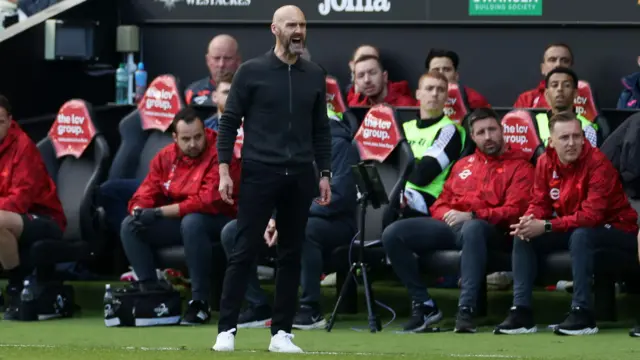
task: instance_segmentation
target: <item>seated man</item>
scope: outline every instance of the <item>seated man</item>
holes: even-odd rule
[[[227,97],[230,89],[233,78],[233,73],[223,73],[217,80],[217,88],[213,91],[211,96],[213,104],[217,107],[217,113],[211,117],[204,121],[205,127],[209,128],[213,130],[218,131],[218,122],[220,117],[224,111],[225,106]]]
[[[373,55],[364,55],[355,60],[354,67],[355,78],[354,82],[357,92],[352,95],[348,93],[348,106],[372,106],[378,104],[385,103],[394,106],[416,106],[418,102],[405,91],[408,87],[406,81],[396,83],[389,81],[387,72],[384,68],[378,57]]]
[[[293,327],[299,329],[311,329],[324,327],[326,323],[320,307],[321,290],[320,285],[323,266],[323,256],[335,248],[350,243],[357,230],[355,221],[356,199],[356,189],[350,166],[358,163],[358,154],[351,144],[351,133],[348,125],[335,116],[329,116],[332,136],[332,168],[334,172],[331,184],[332,196],[331,203],[327,206],[312,204],[306,229],[306,238],[302,246],[301,278],[302,296],[298,312],[294,320]],[[245,297],[250,306],[239,315],[238,327],[264,327],[271,319],[271,310],[266,296],[260,287],[256,272],[252,271],[251,279],[248,285]],[[228,257],[231,253],[236,240],[236,221],[234,220],[225,226],[220,239]],[[273,217],[264,234],[266,244],[270,247],[277,242],[278,235]]]
[[[121,224],[125,217],[129,214],[127,210],[128,203],[142,182],[142,179],[113,179],[105,182],[101,185],[98,191],[98,202],[103,208],[105,212],[106,224],[109,230],[115,234],[119,234]],[[223,73],[218,80],[218,87],[212,92],[212,100],[217,106],[218,112],[204,122],[205,127],[217,131],[218,129],[218,120],[220,115],[224,110],[224,106],[230,87],[233,76],[233,73]]]
[[[431,49],[426,59],[425,63],[427,71],[438,71],[445,75],[450,83],[458,83],[460,76],[458,71],[459,61],[459,55],[453,51],[441,49]],[[490,107],[490,105],[485,97],[475,90],[467,86],[462,86],[460,91],[464,91],[468,105],[471,110],[481,108]]]
[[[568,45],[560,43],[555,43],[547,46],[543,54],[543,60],[540,66],[541,73],[543,78],[540,82],[537,88],[521,93],[513,106],[515,108],[529,108],[548,107],[545,97],[546,83],[544,78],[546,78],[549,72],[557,67],[562,67],[569,68],[573,65],[574,60],[572,51]]]
[[[438,72],[432,71],[421,76],[416,94],[420,104],[420,119],[408,121],[403,124],[405,136],[411,147],[416,161],[414,169],[407,182],[404,194],[406,205],[404,212],[405,217],[428,215],[428,209],[435,201],[442,191],[443,186],[453,163],[459,158],[465,142],[465,131],[443,113],[448,96],[448,82],[445,76]]]
[[[212,243],[219,241],[220,231],[236,214],[236,207],[221,200],[218,190],[218,159],[215,144],[217,135],[213,130],[207,129],[192,108],[187,107],[176,114],[172,124],[174,143],[162,149],[151,161],[149,172],[129,203],[129,214],[121,225],[121,239],[126,255],[139,279],[139,286],[141,291],[167,286],[157,281],[154,249],[183,244],[192,285],[192,298],[182,320],[183,324],[199,324],[207,322],[210,318],[209,300],[212,268]],[[235,160],[230,170],[234,180],[239,180],[239,164]]]
[[[469,117],[471,137],[477,147],[475,153],[456,162],[442,192],[430,209],[432,218],[422,217],[400,220],[386,228],[382,236],[383,245],[394,270],[408,290],[413,302],[412,317],[405,327],[405,331],[418,332],[441,320],[442,314],[430,297],[420,275],[417,262],[412,260],[413,253],[421,254],[436,250],[462,249],[461,270],[462,288],[454,331],[467,333],[476,331],[473,316],[479,290],[486,274],[487,248],[506,248],[506,238],[502,236],[525,209],[529,200],[529,188],[533,178],[533,166],[525,160],[522,153],[511,150],[504,141],[501,123],[496,112],[486,108],[473,110]]]
[[[536,115],[536,121],[540,138],[546,147],[549,140],[549,118],[560,112],[569,111],[573,111],[574,105],[574,99],[577,93],[578,83],[578,78],[573,70],[562,67],[556,67],[547,74],[545,81],[546,87],[545,94],[545,98],[551,109],[546,113],[541,113]],[[581,115],[575,116],[580,122],[584,131],[586,139],[590,142],[592,146],[597,147],[598,143],[598,138],[595,124]]]
[[[593,313],[591,288],[594,271],[594,253],[597,248],[609,248],[636,254],[637,213],[632,209],[624,192],[617,172],[609,160],[598,150],[585,141],[580,122],[572,112],[566,112],[553,115],[549,124],[551,136],[548,149],[537,160],[531,203],[519,222],[512,225],[513,244],[512,267],[514,280],[513,293],[513,306],[507,319],[495,328],[494,334],[517,334],[537,332],[532,310],[532,291],[537,272],[537,257],[546,253],[568,249],[571,255],[573,279],[573,295],[571,309],[567,318],[553,329],[556,334],[569,335],[579,335],[594,334],[598,332]]]
[[[11,106],[6,97],[0,95],[0,166],[3,172],[0,178],[0,265],[8,274],[9,280],[6,291],[10,300],[4,316],[6,320],[14,320],[18,318],[18,307],[24,279],[31,271],[26,264],[21,263],[23,256],[34,242],[44,239],[61,239],[66,226],[66,218],[53,181],[50,177],[38,149],[29,137],[12,118]]]
[[[365,55],[370,55],[375,57],[380,58],[380,54],[379,50],[375,47],[371,45],[366,44],[362,44],[355,50],[348,64],[350,71],[350,82],[345,90],[347,94],[347,98],[348,100],[355,95],[354,94],[358,92],[355,88],[355,70],[354,66],[356,60]],[[407,82],[406,90],[406,94],[410,96],[411,94],[409,87]]]
[[[209,44],[206,56],[206,63],[209,70],[209,76],[196,81],[189,85],[185,92],[185,100],[188,105],[213,105],[211,95],[215,90],[217,85],[216,80],[221,75],[225,73],[235,73],[241,63],[241,59],[237,41],[231,36],[224,33],[213,38]]]

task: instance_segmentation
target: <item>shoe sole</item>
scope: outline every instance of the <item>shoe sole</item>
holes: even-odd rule
[[[235,350],[232,348],[216,348],[215,345],[212,347],[212,351],[221,352],[232,352]]]
[[[640,332],[637,332],[631,331],[629,334],[630,337],[640,337]]]
[[[270,317],[269,319],[261,320],[239,324],[238,324],[237,328],[263,328],[270,327],[272,319]]]
[[[457,329],[459,328],[454,328],[454,332],[456,333],[467,334],[472,334],[477,332],[477,328],[463,328]]]
[[[557,335],[578,336],[590,335],[594,335],[598,333],[599,331],[598,327],[591,328],[587,328],[575,330],[570,330],[558,328],[556,327],[553,332]]]
[[[283,353],[304,353],[304,351],[300,349],[298,350],[287,351],[282,349],[277,348],[270,345],[268,349],[270,351],[268,352]]]
[[[326,327],[327,323],[325,319],[322,319],[322,320],[309,325],[307,325],[293,324],[293,328],[300,330],[308,330],[319,329],[323,329]]]
[[[535,326],[533,327],[528,329],[523,327],[522,328],[512,329],[494,329],[494,334],[499,335],[517,335],[528,334],[532,334],[537,332],[537,327]]]

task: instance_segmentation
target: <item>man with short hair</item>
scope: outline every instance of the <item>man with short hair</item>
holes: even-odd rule
[[[206,105],[213,105],[211,94],[216,88],[216,81],[223,73],[235,73],[241,63],[241,58],[237,41],[231,36],[224,33],[213,38],[208,45],[208,50],[205,56],[207,66],[209,70],[209,76],[196,81],[189,85],[185,93],[185,100],[187,104]]]
[[[212,265],[212,244],[219,241],[220,231],[236,214],[236,206],[223,202],[217,190],[219,181],[218,170],[218,157],[215,145],[217,135],[213,130],[205,128],[203,123],[192,108],[188,107],[177,112],[172,124],[173,143],[165,147],[151,160],[149,172],[129,203],[129,214],[121,224],[121,239],[126,254],[139,280],[138,290],[166,289],[167,284],[157,280],[154,250],[159,248],[178,245],[184,246],[192,287],[192,298],[182,320],[182,324],[195,325],[208,322],[210,318],[209,302]],[[236,183],[241,175],[238,161],[232,161],[230,174]]]
[[[206,127],[216,131],[218,131],[218,123],[220,117],[224,111],[227,98],[231,85],[233,78],[233,73],[223,73],[217,80],[217,85],[216,89],[212,93],[212,101],[217,109],[217,113],[207,119],[204,123]]]
[[[550,134],[549,118],[558,113],[568,111],[573,112],[574,106],[574,99],[577,95],[578,81],[578,77],[574,71],[568,68],[562,67],[556,67],[548,72],[545,79],[545,98],[551,109],[546,113],[537,114],[535,118],[538,128],[538,132],[543,143],[546,146],[549,140]],[[581,115],[575,115],[580,122],[585,133],[585,136],[592,146],[597,147],[598,145],[597,125]]]
[[[20,293],[23,287],[23,280],[31,271],[21,261],[32,244],[43,239],[61,239],[67,224],[65,215],[56,190],[56,186],[48,173],[39,151],[34,143],[12,118],[11,106],[7,98],[0,94],[0,167],[2,171],[0,178],[0,265],[8,275],[9,281],[6,291],[9,298],[9,304],[4,315],[5,320],[17,320],[19,316]]]
[[[514,281],[513,291],[514,295],[513,304],[507,319],[495,328],[494,334],[516,334],[533,333],[537,331],[532,310],[532,290],[537,273],[538,255],[569,249],[572,263],[573,289],[571,309],[565,320],[554,328],[554,333],[561,335],[587,335],[599,332],[594,318],[591,289],[594,270],[594,255],[596,249],[609,248],[634,253],[638,252],[636,238],[637,229],[637,214],[630,204],[623,190],[618,174],[612,164],[601,152],[586,141],[579,121],[574,113],[564,112],[552,116],[549,125],[550,135],[549,146],[537,161],[530,205],[519,221],[511,225],[513,238],[512,266]]]
[[[459,84],[460,75],[458,71],[460,62],[458,54],[454,51],[443,49],[431,49],[425,61],[425,67],[427,71],[436,71],[441,73],[447,77],[449,83]],[[485,97],[475,90],[467,86],[461,86],[459,90],[464,91],[463,95],[466,99],[467,105],[470,109],[487,108],[491,106]]]
[[[543,108],[548,107],[545,96],[546,86],[545,78],[550,71],[558,67],[572,68],[574,61],[574,57],[571,49],[567,44],[561,43],[554,43],[547,46],[543,54],[542,62],[540,65],[540,70],[543,78],[537,88],[523,92],[516,101],[513,106],[515,108]]]
[[[331,115],[332,155],[331,166],[334,172],[331,183],[332,201],[328,206],[321,206],[315,203],[311,205],[302,250],[301,280],[302,294],[299,307],[293,323],[294,328],[303,330],[323,328],[326,324],[320,305],[321,295],[321,278],[324,256],[339,246],[347,244],[352,240],[357,230],[355,221],[356,205],[356,189],[352,173],[351,166],[358,163],[358,154],[351,142],[352,138],[349,125],[335,115]],[[264,327],[271,319],[271,311],[266,294],[261,288],[256,273],[252,270],[245,298],[249,306],[239,316],[238,327]],[[232,252],[235,242],[237,230],[236,221],[232,221],[222,230],[221,241],[227,255]],[[277,243],[278,238],[277,223],[273,217],[264,233],[265,249]]]
[[[436,250],[462,249],[461,270],[462,290],[460,295],[455,326],[455,331],[461,333],[476,333],[473,317],[477,304],[477,296],[486,273],[488,248],[504,249],[508,243],[503,235],[513,221],[517,220],[529,201],[529,189],[533,176],[533,167],[523,156],[521,152],[511,150],[504,141],[502,128],[498,114],[487,108],[473,110],[469,117],[469,127],[472,139],[476,145],[475,153],[459,160],[455,164],[441,194],[430,208],[432,217],[418,217],[395,222],[383,231],[382,240],[395,272],[408,289],[413,303],[412,317],[405,326],[405,331],[420,332],[441,320],[442,314],[428,294],[426,286],[421,280],[417,262],[412,260],[413,253],[420,254]]]
[[[394,106],[416,106],[417,103],[415,99],[403,91],[406,82],[395,83],[388,80],[388,72],[384,69],[379,57],[372,55],[364,55],[355,60],[354,67],[354,83],[357,90],[352,96],[348,96],[348,106],[372,106],[378,104],[385,103]]]

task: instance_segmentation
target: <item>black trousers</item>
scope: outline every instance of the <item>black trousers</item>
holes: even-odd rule
[[[250,274],[264,239],[263,235],[274,208],[277,210],[276,223],[278,232],[277,255],[276,291],[273,309],[271,332],[275,335],[280,329],[290,334],[297,307],[301,260],[301,250],[308,218],[309,208],[313,198],[317,191],[317,183],[313,164],[300,165],[293,167],[275,166],[244,160],[242,166],[241,182],[239,192],[236,243],[229,259],[223,286],[218,327],[219,333],[237,328],[237,321],[248,283]]]

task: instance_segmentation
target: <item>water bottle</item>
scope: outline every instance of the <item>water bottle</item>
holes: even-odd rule
[[[25,321],[34,321],[38,320],[38,314],[37,303],[35,297],[34,290],[31,286],[29,280],[25,280],[23,289],[20,296],[20,308],[19,310],[20,320]]]
[[[116,72],[116,101],[115,99],[116,104],[128,104],[128,74],[124,63],[121,63],[118,68]]]
[[[141,61],[138,65],[134,75],[135,79],[135,99],[136,103],[141,100],[146,90],[147,84],[147,73],[144,69],[144,65]]]
[[[103,300],[103,304],[106,306],[107,305],[111,305],[113,302],[113,295],[110,284],[106,284],[105,287],[105,292]]]
[[[105,293],[103,298],[104,310],[104,322],[107,327],[118,326],[120,325],[120,319],[116,314],[118,310],[120,304],[118,300],[114,298],[110,284],[105,284]]]

